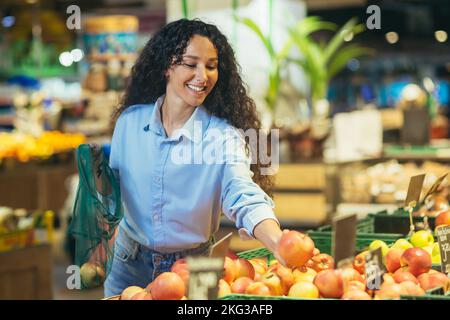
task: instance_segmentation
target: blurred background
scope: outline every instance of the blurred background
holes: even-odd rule
[[[427,172],[424,189],[429,188],[439,177],[448,172],[450,163],[449,116],[450,86],[450,2],[445,0],[216,0],[103,0],[99,1],[1,0],[0,10],[0,299],[100,299],[104,295],[101,287],[83,291],[67,289],[67,267],[73,263],[74,243],[68,232],[78,181],[75,149],[82,143],[99,143],[108,155],[111,132],[111,114],[117,106],[131,68],[144,45],[153,34],[168,22],[184,17],[201,19],[216,24],[231,42],[250,92],[257,104],[265,129],[280,129],[280,167],[277,173],[274,197],[277,216],[285,229],[307,230],[329,224],[332,218],[346,213],[357,213],[359,217],[382,210],[394,210],[404,201],[410,176]],[[242,241],[236,234],[230,244],[234,252],[260,247],[257,241]],[[232,223],[224,218],[218,235],[236,231]]]

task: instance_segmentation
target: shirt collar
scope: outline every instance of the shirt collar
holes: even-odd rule
[[[171,141],[179,140],[181,136],[184,136],[190,140],[197,144],[201,142],[208,126],[210,121],[210,114],[203,105],[199,105],[201,106],[196,107],[193,113],[183,126],[183,127],[175,131],[169,139]],[[150,119],[149,128],[150,130],[159,135],[165,135],[160,112],[164,99],[165,95],[163,95],[157,99]]]

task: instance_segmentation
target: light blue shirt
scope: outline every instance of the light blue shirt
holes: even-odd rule
[[[219,229],[222,212],[235,223],[237,228],[242,228],[253,236],[254,227],[260,222],[269,218],[278,221],[273,213],[274,204],[272,200],[252,179],[253,174],[250,169],[251,157],[245,151],[245,141],[239,131],[222,119],[209,114],[204,106],[198,106],[181,130],[176,131],[168,138],[161,122],[160,111],[164,95],[154,104],[133,105],[126,109],[117,120],[111,144],[110,164],[120,179],[121,195],[125,213],[120,225],[134,240],[151,249],[165,253],[194,248],[207,241]]]

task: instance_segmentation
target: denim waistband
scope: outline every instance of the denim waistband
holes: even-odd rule
[[[138,251],[145,253],[161,256],[160,258],[173,257],[177,260],[190,255],[207,255],[211,246],[215,241],[213,236],[207,241],[194,248],[170,252],[160,252],[147,247],[134,240],[133,238],[129,236],[127,232],[122,228],[119,230],[124,241],[126,241],[128,245],[131,250],[133,255],[137,254]]]

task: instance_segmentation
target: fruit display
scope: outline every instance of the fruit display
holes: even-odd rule
[[[68,134],[55,131],[48,131],[37,137],[28,134],[10,133],[0,133],[0,161],[7,158],[15,159],[21,162],[26,162],[33,158],[45,159],[55,154],[76,149],[78,146],[86,141],[86,136],[79,134]]]
[[[381,241],[374,241],[366,250],[382,247],[383,259],[387,271],[383,276],[383,282],[378,290],[371,290],[366,286],[365,265],[365,256],[369,251],[362,252],[356,256],[353,263],[336,269],[333,258],[314,247],[314,242],[306,235],[296,231],[284,232],[279,245],[279,255],[286,263],[286,267],[271,256],[267,249],[263,255],[246,259],[237,255],[229,255],[225,257],[223,275],[218,284],[218,297],[224,299],[268,299],[321,299],[366,300],[399,299],[403,296],[424,296],[428,290],[442,286],[445,290],[449,290],[450,280],[445,274],[432,269],[432,254],[425,249],[430,245],[431,240],[419,233],[421,247],[415,247],[406,239],[400,239],[390,246]],[[189,272],[186,260],[180,259],[175,262],[170,271],[161,274],[145,288],[133,286],[126,288],[121,295],[122,300],[145,300],[152,299],[177,300],[186,299],[189,280]]]
[[[394,204],[402,203],[405,199],[408,188],[410,177],[427,172],[424,182],[422,197],[439,177],[450,171],[448,166],[437,163],[426,161],[420,166],[411,162],[400,164],[396,159],[371,166],[357,165],[351,165],[341,169],[339,175],[340,195],[342,202],[349,203],[371,203]],[[442,184],[442,191],[446,196],[448,193],[448,178],[446,178]]]
[[[53,225],[54,213],[51,211],[43,211],[41,210],[31,211],[23,209],[15,209],[8,207],[0,207],[0,252],[9,251],[14,249],[23,248],[48,241],[53,231]]]

